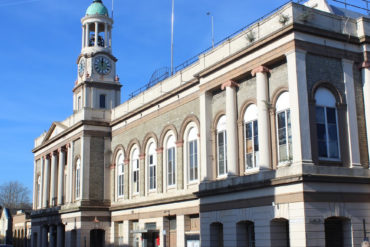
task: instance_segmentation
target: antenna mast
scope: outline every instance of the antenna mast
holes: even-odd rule
[[[112,20],[114,16],[113,17],[114,13],[114,0],[112,0]]]
[[[173,47],[174,40],[173,36],[174,30],[174,0],[172,0],[172,7],[171,24],[171,75],[173,75]]]

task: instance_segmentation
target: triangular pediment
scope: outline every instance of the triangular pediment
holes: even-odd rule
[[[303,4],[305,5],[312,8],[320,10],[325,12],[332,13],[333,13],[333,11],[331,7],[326,0],[310,0]]]
[[[58,122],[53,122],[46,135],[43,141],[43,143],[44,143],[49,140],[56,136],[68,128],[64,125]]]

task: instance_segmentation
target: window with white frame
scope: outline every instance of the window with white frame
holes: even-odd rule
[[[123,196],[124,196],[124,157],[122,152],[121,151],[118,155],[117,162],[116,160],[117,168],[117,197],[119,198]]]
[[[148,180],[149,190],[155,190],[156,188],[156,166],[157,162],[156,151],[156,147],[154,142],[149,143],[147,159],[148,169]]]
[[[276,124],[277,132],[278,160],[280,164],[288,162],[292,160],[292,138],[291,127],[290,110],[289,93],[284,91],[279,97],[276,103]]]
[[[139,193],[139,175],[140,170],[139,165],[139,151],[136,147],[132,153],[131,163],[132,171],[132,193],[135,194]]]
[[[76,164],[75,187],[75,197],[76,199],[80,199],[80,198],[81,192],[80,194],[81,188],[81,163],[80,159],[77,159]]]
[[[224,115],[218,120],[217,129],[217,166],[218,176],[223,176],[227,174],[227,142],[226,121],[226,116]]]
[[[168,139],[166,145],[166,149],[167,157],[166,162],[167,160],[167,185],[170,186],[174,186],[176,183],[176,159],[175,161],[176,155],[175,156],[176,147],[175,138],[172,134]]]
[[[334,96],[328,89],[324,88],[318,88],[315,94],[316,106],[316,124],[318,147],[318,154],[320,158],[338,160],[340,157],[339,149],[338,132],[338,125],[336,105],[336,100]]]
[[[187,148],[188,154],[187,153],[188,180],[189,182],[193,182],[198,180],[198,135],[196,127],[192,127],[189,132],[188,134],[187,141]]]
[[[246,110],[244,116],[244,131],[245,159],[245,168],[246,170],[258,167],[259,156],[258,155],[259,150],[258,137],[258,128],[257,111],[257,107],[255,104],[251,104]]]

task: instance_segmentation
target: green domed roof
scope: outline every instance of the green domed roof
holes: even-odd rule
[[[86,15],[101,15],[108,16],[108,11],[106,7],[103,4],[101,0],[94,0],[94,1],[88,8],[86,12]]]

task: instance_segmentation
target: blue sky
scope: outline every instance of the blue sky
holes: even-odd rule
[[[81,19],[92,0],[0,0],[0,4],[2,36],[0,40],[0,140],[0,184],[7,181],[16,180],[22,182],[31,190],[33,181],[33,155],[31,151],[36,137],[48,130],[52,122],[63,120],[72,114],[72,89],[77,76],[76,60],[81,48]],[[113,33],[113,54],[118,58],[117,69],[122,85],[122,99],[126,100],[131,92],[147,83],[155,69],[170,65],[170,28],[171,0],[115,0],[115,21]],[[175,0],[175,29],[174,64],[177,65],[207,48],[211,45],[211,22],[207,12],[211,12],[214,16],[216,42],[255,20],[286,2],[286,0],[261,0],[257,1],[245,0]],[[112,1],[105,0],[105,4],[110,10]]]

